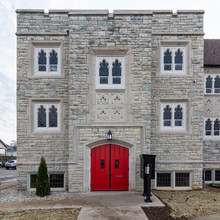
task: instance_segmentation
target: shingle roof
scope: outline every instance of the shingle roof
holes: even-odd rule
[[[220,39],[205,39],[204,42],[204,66],[220,66]]]

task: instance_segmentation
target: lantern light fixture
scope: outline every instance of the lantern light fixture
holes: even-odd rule
[[[112,134],[110,130],[110,128],[107,134],[107,140],[112,140]]]

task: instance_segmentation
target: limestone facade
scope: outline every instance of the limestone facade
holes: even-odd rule
[[[129,190],[142,190],[143,181],[140,177],[140,163],[139,154],[156,154],[156,173],[170,173],[172,185],[168,188],[181,188],[175,186],[175,173],[189,173],[189,185],[182,188],[201,188],[204,160],[215,160],[215,164],[220,168],[219,160],[214,156],[215,152],[209,152],[209,142],[203,148],[204,128],[203,110],[207,109],[204,99],[203,33],[203,17],[204,11],[178,11],[174,13],[170,11],[135,11],[117,10],[113,13],[103,10],[50,10],[48,14],[41,10],[17,10],[17,118],[18,146],[17,151],[18,159],[18,189],[30,189],[30,175],[36,174],[41,156],[45,156],[49,173],[64,173],[64,186],[62,190],[73,192],[90,191],[90,150],[94,147],[108,143],[114,143],[129,148]],[[97,64],[100,57],[107,60],[119,61],[123,69],[120,86],[110,85],[106,87],[98,83],[96,72]],[[36,48],[54,48],[58,51],[59,59],[58,68],[60,68],[59,74],[47,73],[42,75],[35,72],[37,63],[34,56]],[[58,129],[36,129],[35,106],[44,103],[58,106],[59,124]],[[173,72],[163,73],[163,51],[168,47],[175,50],[183,47],[183,65],[179,73]],[[163,106],[172,106],[177,109],[178,103],[182,103],[184,119],[182,125],[183,129],[167,129],[163,125]],[[108,142],[106,136],[110,128],[114,139]]]

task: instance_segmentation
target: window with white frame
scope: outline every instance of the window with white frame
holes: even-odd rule
[[[162,104],[161,102],[161,129],[164,130],[174,130],[176,131],[181,130],[185,130],[186,128],[186,103],[167,103],[163,102]]]
[[[168,74],[186,74],[187,61],[186,56],[186,47],[184,46],[177,47],[175,46],[162,46],[161,53],[161,73]]]
[[[43,76],[48,75],[55,76],[59,76],[61,73],[61,60],[60,47],[39,47],[35,46],[34,49],[34,74],[36,75]]]
[[[125,85],[125,61],[124,57],[96,57],[96,66],[95,70],[96,74],[96,88],[99,89],[124,89]]]
[[[220,138],[220,118],[212,117],[208,117],[210,118],[205,118],[204,121],[204,135],[207,139],[209,137],[212,138]]]
[[[55,102],[53,103],[47,103],[41,102],[43,103],[34,103],[34,130],[37,131],[49,130],[52,131],[59,131],[60,129],[60,103]]]
[[[211,75],[205,74],[204,86],[205,88],[205,94],[219,94],[220,92],[220,74],[209,74]]]
[[[163,172],[157,172],[156,177],[156,187],[167,187],[171,188],[182,187],[190,187],[190,182],[191,174],[188,172],[174,172],[176,171],[168,172],[170,171],[166,172],[167,171]]]
[[[64,173],[54,173],[52,174],[48,174],[50,183],[50,187],[52,188],[56,188],[59,189],[59,188],[63,189],[64,187],[64,175],[65,177]],[[29,174],[29,187],[30,189],[34,189],[36,188],[37,174],[37,173],[33,174]]]
[[[214,169],[210,170],[212,169],[203,170],[205,171],[205,181],[208,182],[220,182],[220,169]]]

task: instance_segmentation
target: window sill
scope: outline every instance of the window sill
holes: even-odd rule
[[[204,96],[220,96],[220,93],[204,93]]]
[[[169,73],[161,72],[159,75],[159,76],[164,77],[172,77],[170,76],[174,77],[172,76],[182,77],[186,77],[190,75],[184,72],[179,73],[175,72],[171,72],[173,73],[169,72]]]
[[[220,135],[219,137],[215,137],[211,136],[209,137],[204,137],[203,140],[205,143],[206,141],[209,142],[211,141],[212,142],[220,142]]]
[[[188,131],[184,129],[183,130],[169,129],[165,130],[167,129],[160,129],[162,130],[158,131],[158,134],[162,134],[169,135],[174,134],[181,135],[185,135],[189,134],[189,131]]]
[[[37,134],[42,135],[46,134],[44,135],[51,134],[61,134],[62,133],[60,129],[55,129],[57,130],[53,129],[37,129],[39,130],[35,130],[31,133],[33,134]]]
[[[55,74],[46,73],[44,74],[33,74],[27,78],[31,79],[35,79],[36,77],[36,79],[43,78],[65,78],[65,76],[64,76],[59,73]]]
[[[59,191],[66,191],[65,188],[50,188],[50,190],[54,192]],[[36,190],[36,188],[29,188],[28,191],[33,192],[37,191]]]

